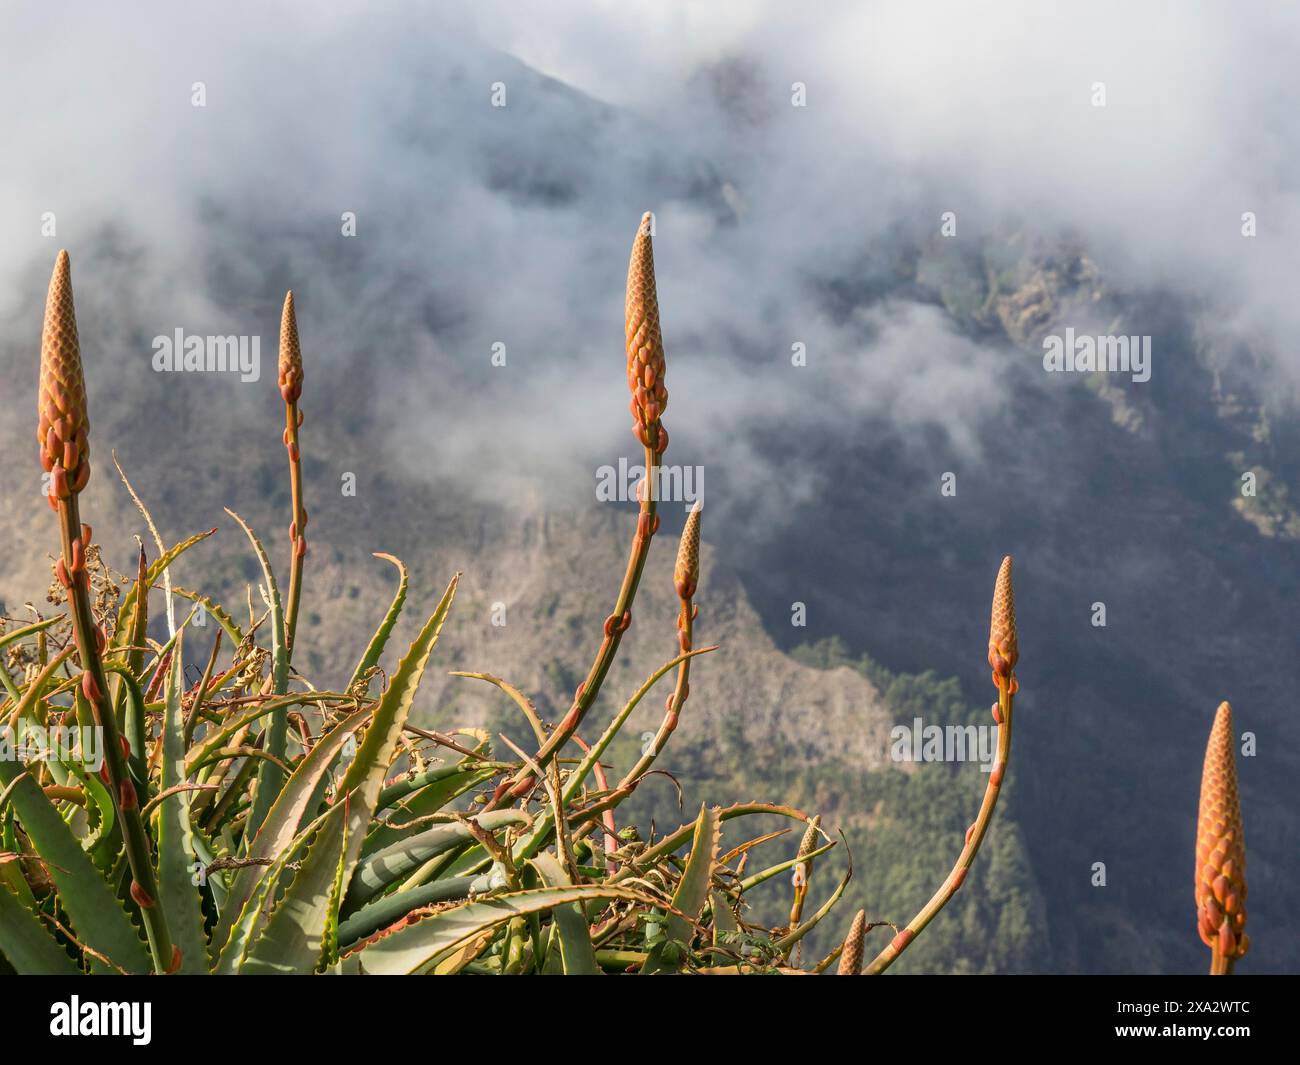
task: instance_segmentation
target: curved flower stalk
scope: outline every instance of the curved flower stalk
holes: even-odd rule
[[[698,608],[693,601],[698,584],[700,571],[701,502],[697,500],[689,514],[681,536],[674,571],[674,585],[680,604],[677,622],[679,652],[684,655],[692,651],[693,624],[698,615]],[[667,696],[664,718],[654,738],[646,747],[641,757],[625,775],[618,787],[630,787],[642,778],[665,748],[679,721],[681,711],[689,695],[689,679],[692,658],[688,657],[680,662],[674,691]]]
[[[640,510],[623,580],[612,612],[604,622],[602,642],[588,674],[575,693],[570,709],[534,757],[539,767],[543,769],[575,733],[595,700],[615,657],[623,635],[632,622],[631,609],[653,536],[658,528],[656,471],[669,439],[660,419],[667,405],[664,354],[655,281],[650,213],[641,219],[630,256],[625,299],[625,329],[628,379],[634,435],[643,446],[646,476],[638,490]],[[529,793],[536,781],[527,767],[499,787],[489,807],[497,806],[508,797],[517,798]]]
[[[1014,672],[1018,659],[1018,650],[1011,557],[1007,555],[1002,562],[996,580],[991,614],[988,659],[999,698],[991,710],[998,729],[997,752],[978,815],[967,831],[964,846],[950,874],[928,902],[877,956],[865,970],[865,975],[876,975],[888,968],[947,903],[963,883],[987,832],[1004,778],[1010,751],[1013,699],[1019,687]]]
[[[1195,899],[1197,910],[1197,929],[1201,939],[1212,951],[1210,975],[1231,975],[1235,961],[1247,952],[1250,938],[1245,934],[1247,889],[1245,850],[1234,751],[1234,736],[1231,705],[1225,701],[1219,705],[1206,748],[1199,802],[1196,853]]]
[[[304,418],[298,406],[303,384],[303,371],[293,291],[287,293],[283,305],[279,347],[278,384],[285,406],[285,426],[283,440],[289,459],[292,510],[293,514],[289,530],[291,550],[290,582],[285,610],[285,635],[287,654],[292,655],[298,618],[303,569],[307,548],[305,533],[307,514],[303,501],[302,473],[299,434]]]

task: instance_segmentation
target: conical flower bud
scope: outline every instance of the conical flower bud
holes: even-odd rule
[[[1001,564],[997,577],[992,605],[988,655],[989,664],[995,675],[1001,677],[1010,676],[1018,660],[1018,648],[1012,575],[1012,557],[1006,556]]]
[[[796,854],[800,864],[796,866],[795,875],[796,888],[806,889],[812,874],[814,862],[809,856],[818,846],[820,834],[820,815],[815,815],[808,822]]]
[[[820,815],[816,815],[808,821],[796,855],[798,859],[805,860],[810,853],[816,849],[819,837]],[[804,863],[810,866],[811,862]]]
[[[1196,851],[1195,897],[1200,938],[1211,948],[1218,947],[1224,959],[1234,959],[1245,955],[1249,940],[1245,935],[1247,889],[1245,871],[1245,851],[1234,752],[1234,736],[1231,706],[1224,701],[1218,708],[1206,750],[1200,794]]]
[[[838,975],[860,975],[862,966],[864,938],[866,926],[865,910],[859,910],[856,914],[844,942],[839,962]]]
[[[643,217],[632,248],[626,285],[625,327],[628,381],[631,397],[631,409],[634,419],[633,432],[642,444],[661,454],[665,449],[667,435],[659,423],[666,408],[668,397],[664,380],[665,362],[656,290],[651,232],[652,217],[648,212]]]
[[[698,584],[701,510],[701,502],[697,500],[690,511],[681,536],[674,572],[674,584],[679,598],[686,600],[694,595]]]
[[[75,316],[68,253],[60,250],[49,285],[42,333],[38,407],[38,438],[42,468],[51,475],[50,503],[80,492],[89,479],[88,419],[86,396]]]
[[[299,398],[302,390],[303,372],[293,293],[291,289],[286,295],[283,307],[279,347],[278,380],[279,388],[286,403],[295,403]]]

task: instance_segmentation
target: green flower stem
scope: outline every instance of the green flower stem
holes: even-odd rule
[[[1000,791],[1010,752],[1013,702],[1010,677],[998,677],[999,703],[999,738],[996,758],[976,820],[969,830],[966,842],[952,870],[942,885],[925,905],[863,971],[863,975],[877,975],[887,969],[948,902],[961,885],[982,843],[990,824]]]
[[[299,445],[299,432],[301,419],[296,401],[285,404],[286,420],[286,444],[289,460],[293,522],[291,540],[292,553],[288,594],[285,615],[285,637],[287,654],[292,655],[300,602],[302,578],[306,549],[305,527],[307,518],[303,502],[301,455]]]
[[[100,657],[84,562],[85,543],[81,543],[82,529],[77,496],[73,494],[58,502],[64,566],[70,579],[69,593],[75,641],[85,675],[90,678],[98,698],[89,698],[96,723],[102,729],[104,757],[108,772],[111,795],[119,818],[127,858],[136,890],[132,894],[140,908],[156,972],[165,973],[173,967],[173,949],[164,914],[160,906],[150,847],[134,786],[130,778],[115,714],[108,698],[108,682]],[[74,558],[80,562],[80,568],[74,568]]]
[[[577,730],[596,697],[616,655],[626,625],[621,622],[625,617],[630,624],[630,612],[655,529],[657,504],[652,473],[658,464],[658,451],[645,447],[646,472],[645,487],[624,578],[613,610],[606,624],[606,631],[595,660],[586,678],[577,690],[572,707],[532,759],[543,770]],[[534,777],[529,768],[525,767],[498,788],[485,810],[495,809],[508,799],[521,797],[535,785]]]
[[[689,694],[689,680],[691,657],[685,657],[680,661],[675,689],[667,703],[665,716],[654,739],[638,761],[627,773],[617,786],[621,789],[632,786],[641,779],[664,749],[678,723],[681,710]],[[689,654],[692,647],[693,613],[692,598],[688,596],[681,600],[681,610],[678,623],[680,649],[683,654]]]

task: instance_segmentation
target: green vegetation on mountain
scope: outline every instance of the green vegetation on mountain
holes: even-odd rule
[[[666,780],[648,779],[622,810],[636,825],[654,824],[661,834],[679,827],[707,794],[715,802],[739,802],[774,793],[798,807],[822,811],[822,825],[832,836],[842,832],[852,856],[853,876],[839,911],[865,910],[869,921],[904,924],[926,901],[948,873],[978,808],[987,777],[976,762],[886,763],[885,768],[867,768],[835,757],[809,761],[797,736],[748,735],[743,702],[719,716],[722,723],[716,747],[688,746],[675,750],[665,769],[681,789]],[[961,974],[1036,970],[1046,966],[1046,914],[1015,816],[1016,791],[1014,758],[1003,801],[967,882],[925,932],[925,951],[904,953],[893,971]],[[988,707],[972,707],[955,679],[926,674],[892,674],[867,656],[853,657],[837,637],[794,648],[791,656],[804,665],[826,670],[848,667],[867,677],[880,691],[895,723],[909,725],[919,716],[928,725],[992,725]],[[846,869],[846,857],[836,850],[815,865],[809,906],[820,905]],[[789,832],[758,849],[755,868],[795,855],[799,833]],[[812,932],[802,954],[808,964],[837,946],[838,925]],[[757,923],[780,924],[787,901],[768,891],[763,907],[750,915]],[[636,760],[636,735],[631,735],[612,748],[606,759],[618,770]],[[868,958],[888,943],[893,930],[879,927],[867,936]],[[723,850],[742,841],[723,832]],[[786,827],[773,819],[766,830],[776,831]]]

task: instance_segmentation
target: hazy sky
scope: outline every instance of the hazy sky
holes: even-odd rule
[[[196,13],[164,5],[30,5],[6,13],[0,39],[0,144],[0,372],[7,387],[26,389],[43,288],[57,247],[70,248],[93,389],[98,366],[115,365],[125,383],[149,379],[150,337],[174,330],[261,333],[270,360],[283,287],[295,287],[309,365],[364,367],[364,403],[390,421],[436,427],[436,446],[395,459],[501,485],[528,452],[532,471],[630,451],[622,365],[622,285],[628,247],[642,210],[655,209],[675,460],[726,464],[741,490],[754,427],[873,421],[940,431],[959,449],[978,450],[978,424],[996,410],[998,352],[956,336],[935,309],[901,303],[845,316],[828,307],[822,282],[859,277],[885,233],[931,234],[947,210],[973,243],[1008,220],[1041,234],[1076,233],[1120,290],[1165,288],[1215,306],[1217,327],[1276,353],[1293,372],[1297,303],[1290,295],[1300,228],[1297,206],[1297,10],[1282,5],[821,3],[484,3],[462,12],[413,14],[402,4],[226,4]],[[511,56],[592,97],[564,96]],[[807,344],[809,368],[791,378],[791,343]],[[9,416],[5,435],[23,441],[28,418]],[[357,212],[357,237],[340,235],[341,212]],[[489,367],[494,342],[507,344],[508,368]],[[1256,212],[1258,237],[1241,237],[1242,212]],[[41,235],[45,211],[57,216],[57,236]],[[495,82],[506,86],[506,107],[490,106]],[[193,83],[203,81],[207,106],[192,107]],[[806,107],[791,106],[795,82],[804,85]],[[230,384],[232,410],[248,401]]]

